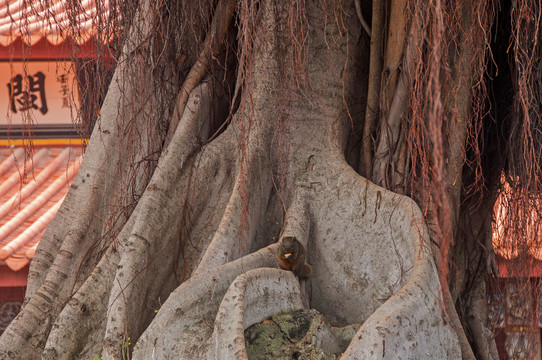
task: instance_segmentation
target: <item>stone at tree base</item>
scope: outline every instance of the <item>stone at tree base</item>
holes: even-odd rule
[[[245,338],[247,353],[249,359],[278,359],[287,358],[291,353],[291,343],[275,322],[257,323],[245,331]]]
[[[322,315],[313,309],[308,310],[302,309],[284,309],[274,314],[271,319],[252,326],[245,330],[245,339],[248,358],[252,360],[277,359],[322,360],[330,360],[337,359],[340,354],[345,351],[360,326],[358,323],[339,328],[331,327]]]
[[[277,324],[282,332],[286,335],[291,342],[298,342],[306,335],[311,325],[312,320],[318,313],[314,309],[309,310],[297,309],[299,310],[289,309],[284,309],[274,314],[272,317],[273,322]]]

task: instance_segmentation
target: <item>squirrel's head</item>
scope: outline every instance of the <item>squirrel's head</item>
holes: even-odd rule
[[[283,256],[286,260],[287,259],[293,258],[297,256],[299,249],[299,242],[295,237],[291,236],[286,236],[282,238],[282,242],[281,246],[283,251]]]

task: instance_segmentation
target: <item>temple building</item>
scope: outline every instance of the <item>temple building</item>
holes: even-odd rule
[[[540,280],[542,268],[542,248],[539,243],[542,238],[542,230],[538,214],[526,214],[525,206],[514,192],[503,180],[503,191],[499,196],[495,205],[495,221],[493,225],[493,245],[495,250],[498,279],[489,281],[489,311],[490,325],[493,329],[499,353],[500,359],[529,359],[538,360],[542,359],[541,333],[542,325],[542,284]],[[505,228],[512,228],[510,222],[521,221],[525,233],[505,233]],[[539,200],[533,199],[531,204],[533,211],[537,212]],[[507,213],[508,209],[513,209],[519,216],[511,216]]]
[[[0,334],[20,310],[24,298],[30,261],[45,230],[58,210],[81,163],[84,144],[89,135],[88,130],[78,125],[77,116],[86,96],[79,96],[79,85],[76,80],[76,71],[82,71],[76,65],[75,59],[89,60],[96,56],[96,45],[104,46],[104,41],[95,37],[100,31],[97,19],[97,6],[102,6],[100,13],[108,15],[108,1],[81,1],[77,14],[73,8],[68,9],[66,0],[5,0],[0,2],[0,125]]]

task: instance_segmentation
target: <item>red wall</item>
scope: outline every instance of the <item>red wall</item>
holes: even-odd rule
[[[0,265],[0,300],[3,299],[2,296],[3,292],[5,291],[4,288],[25,287],[27,282],[28,272],[29,267],[27,266],[20,270],[15,272],[7,267],[6,265]]]

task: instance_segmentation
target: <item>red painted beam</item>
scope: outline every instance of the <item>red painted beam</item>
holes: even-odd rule
[[[82,45],[75,45],[69,38],[58,45],[53,45],[45,38],[43,38],[33,45],[29,46],[19,38],[7,47],[0,45],[0,61],[27,60],[70,60],[74,58],[95,58],[99,56],[109,57],[110,51],[104,51],[107,45],[99,44],[99,48],[97,43],[91,39]]]

